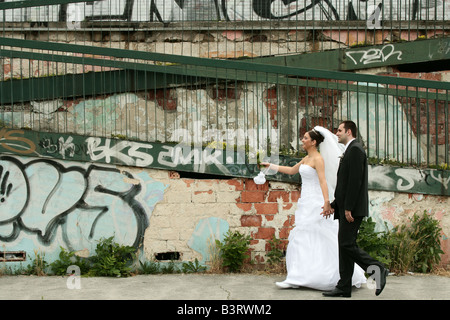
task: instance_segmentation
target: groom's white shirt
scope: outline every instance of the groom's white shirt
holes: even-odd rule
[[[355,141],[355,138],[353,138],[349,141],[348,142],[345,146],[344,149],[344,154],[349,145],[354,139]]]

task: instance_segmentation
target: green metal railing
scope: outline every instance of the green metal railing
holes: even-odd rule
[[[237,61],[224,61],[141,52],[129,50],[0,38],[0,44],[21,49],[1,49],[0,54],[11,59],[19,58],[28,61],[47,61],[64,65],[97,66],[110,71],[53,76],[31,77],[26,80],[10,78],[1,84],[2,122],[8,126],[96,136],[122,135],[134,139],[152,141],[176,141],[175,130],[184,128],[193,135],[192,123],[198,121],[204,130],[215,129],[216,134],[244,128],[244,137],[247,130],[275,130],[279,146],[289,149],[300,150],[298,134],[318,123],[324,123],[328,127],[335,129],[340,119],[351,118],[357,122],[372,157],[396,159],[401,162],[437,164],[448,161],[448,119],[449,83],[443,82],[385,77],[378,76],[275,66]],[[96,56],[103,58],[87,58],[73,53]],[[166,105],[170,100],[177,105],[173,108]],[[29,50],[49,51],[46,53],[37,53]],[[258,137],[258,144],[267,137]]]
[[[281,19],[268,15],[275,8],[253,6],[252,15],[238,17],[237,12],[252,1],[198,1],[209,7],[220,19],[207,22],[205,16],[187,14],[190,1],[185,1],[183,9],[178,10],[175,1],[116,1],[116,8],[110,5],[114,1],[86,1],[38,0],[0,3],[3,14],[3,26],[0,38],[0,126],[8,128],[19,128],[92,137],[117,137],[129,140],[195,144],[217,146],[222,144],[256,152],[275,148],[287,153],[301,152],[301,135],[318,123],[334,131],[342,119],[351,119],[356,122],[370,158],[413,164],[438,166],[449,161],[449,82],[401,78],[314,69],[258,60],[263,54],[253,46],[271,43],[277,50],[269,49],[268,54],[284,56],[288,53],[309,51],[297,48],[303,45],[320,50],[328,47],[324,38],[328,31],[366,36],[351,41],[369,43],[375,34],[385,32],[400,35],[402,30],[411,37],[418,31],[428,37],[442,35],[448,31],[448,4],[420,9],[417,1],[407,1],[397,8],[381,6],[378,17],[368,23],[367,8],[345,6],[343,1],[314,1],[307,10],[293,10],[298,13]],[[211,50],[208,31],[222,32],[228,30],[251,35],[250,52],[257,55],[251,60],[225,60],[216,58],[246,56],[246,46],[237,47],[228,37],[227,46]],[[305,41],[291,38],[292,47],[285,51],[277,39],[267,39],[261,34],[289,30],[309,34]],[[372,47],[348,48],[348,42],[338,38],[336,43],[349,49],[341,52],[345,59],[363,64],[368,61],[361,58]],[[448,59],[449,38],[443,37],[419,43],[429,45],[440,59]],[[158,41],[146,42],[146,35],[166,31],[165,36]],[[194,49],[193,43],[200,47],[207,42],[206,56]],[[162,14],[161,4],[172,5],[170,14]],[[235,7],[234,16],[222,14],[233,3]],[[27,18],[14,16],[14,10],[26,10]],[[300,6],[300,2],[278,1],[285,5]],[[388,47],[391,57],[399,57],[394,48]],[[181,33],[170,41],[168,34],[174,31]],[[350,20],[342,19],[344,10]],[[80,20],[68,25],[73,17]],[[175,19],[177,11],[181,19]],[[383,45],[385,38],[377,42]]]
[[[385,1],[379,0],[277,0],[183,0],[105,0],[101,1],[53,0],[6,1],[0,4],[0,19],[3,23],[2,32],[8,32],[12,30],[18,32],[31,30],[43,37],[49,32],[59,31],[83,34],[86,40],[96,31],[101,31],[101,38],[111,40],[112,34],[117,31],[121,33],[119,41],[158,41],[162,37],[165,44],[152,49],[162,53],[192,55],[199,53],[214,57],[225,50],[228,57],[276,56],[340,48],[360,44],[379,44],[414,40],[422,37],[431,38],[446,35],[450,25],[450,4],[446,1],[432,0],[428,1],[412,0]]]

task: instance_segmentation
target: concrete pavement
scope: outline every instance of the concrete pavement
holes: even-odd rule
[[[348,298],[325,298],[320,291],[305,288],[293,289],[280,289],[275,286],[275,282],[284,280],[284,275],[230,274],[159,274],[157,275],[141,275],[125,278],[91,277],[72,278],[57,276],[0,276],[0,300],[331,300],[349,300]],[[387,284],[381,295],[376,297],[373,290],[365,286],[353,290],[351,300],[450,300],[450,277],[431,275],[410,275],[400,276],[390,275],[387,279]]]

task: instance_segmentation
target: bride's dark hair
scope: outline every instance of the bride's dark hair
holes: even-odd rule
[[[324,137],[319,132],[314,129],[313,129],[309,131],[308,130],[309,137],[310,135],[311,140],[315,140],[316,142],[316,146],[317,148],[320,144],[320,143],[324,141]]]

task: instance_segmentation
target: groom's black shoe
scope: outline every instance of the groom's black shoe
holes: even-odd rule
[[[378,284],[377,282],[377,288],[375,292],[376,296],[378,296],[383,290],[386,284],[386,277],[387,277],[389,272],[387,269],[383,268],[383,269],[381,272],[380,279],[380,283]]]
[[[322,292],[323,296],[328,297],[351,297],[351,293],[350,292],[346,292],[338,288],[335,288],[334,290],[326,292]]]

